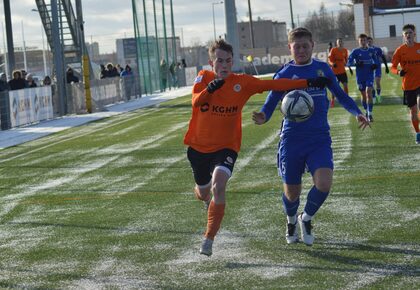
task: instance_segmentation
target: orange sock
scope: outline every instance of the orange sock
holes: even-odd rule
[[[419,120],[411,120],[412,122],[412,124],[414,128],[416,133],[419,133]]]
[[[224,216],[225,204],[217,204],[212,200],[208,209],[208,216],[207,229],[205,235],[205,237],[210,239],[213,240],[219,229],[223,218]]]

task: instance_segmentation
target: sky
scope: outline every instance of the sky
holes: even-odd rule
[[[109,53],[116,50],[115,39],[134,36],[132,9],[132,0],[82,0],[85,25],[85,37],[87,42],[99,42],[100,53]],[[180,37],[182,46],[190,46],[196,44],[204,44],[213,38],[214,31],[212,11],[214,6],[216,35],[224,35],[225,31],[224,4],[215,4],[221,0],[173,0],[175,31],[176,35]],[[42,25],[38,12],[31,11],[36,8],[35,0],[10,0],[11,4],[12,22],[15,47],[22,47],[25,39],[25,47],[42,47]],[[254,21],[259,18],[281,22],[286,22],[289,28],[291,23],[289,0],[251,0],[252,17]],[[309,12],[318,11],[320,7],[320,0],[292,0],[295,24],[303,23]],[[248,0],[236,0],[237,16],[238,21],[248,21]],[[338,3],[341,1],[331,0],[324,0],[323,2],[328,11],[335,13],[342,9],[348,9]],[[0,4],[0,19],[4,28],[4,13],[3,0]],[[5,41],[0,37],[0,50],[3,51]],[[340,2],[350,3],[344,0]]]

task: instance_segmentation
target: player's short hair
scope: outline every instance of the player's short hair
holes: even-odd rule
[[[410,29],[414,31],[416,31],[416,29],[415,25],[411,24],[407,24],[403,26],[402,31],[404,31],[408,29]]]
[[[374,39],[370,36],[367,36],[367,40],[372,40]]]
[[[232,45],[231,45],[224,40],[223,39],[219,39],[219,40],[214,41],[212,45],[210,46],[208,51],[209,57],[210,59],[214,59],[216,49],[220,49],[233,55],[233,49]]]
[[[362,33],[360,35],[359,33],[358,39],[364,38],[368,38],[368,36],[366,34]]]
[[[290,43],[294,42],[297,38],[303,38],[305,37],[312,41],[312,33],[307,29],[303,27],[298,27],[296,28],[291,30],[288,34],[288,42]]]

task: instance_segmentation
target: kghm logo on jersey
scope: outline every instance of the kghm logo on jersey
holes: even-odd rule
[[[201,75],[200,75],[196,77],[194,81],[195,85],[197,83],[200,83],[202,80],[203,76]]]
[[[212,108],[212,112],[217,113],[234,113],[238,112],[238,106],[231,106],[227,107],[223,106],[213,105]]]
[[[240,92],[241,90],[241,85],[239,84],[235,84],[233,88],[235,92]]]
[[[209,106],[210,107],[208,103],[204,103],[206,104],[201,105],[200,110],[202,112],[207,112],[209,110]]]

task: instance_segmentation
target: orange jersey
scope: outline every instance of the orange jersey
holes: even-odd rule
[[[397,48],[392,58],[392,63],[391,70],[394,74],[398,74],[398,64],[406,73],[402,79],[402,90],[414,90],[420,87],[420,43],[414,43],[414,46],[410,47],[405,44]]]
[[[192,117],[191,117],[188,130],[184,138],[184,144],[188,145],[199,152],[206,153],[214,152],[226,148],[239,152],[242,138],[242,110],[245,104],[252,95],[270,90],[282,91],[308,87],[306,79],[296,80],[285,79],[269,80],[261,80],[250,75],[242,74],[232,74],[226,79],[222,87],[211,94],[207,92],[207,84],[214,80],[216,75],[211,71],[201,70],[197,76],[193,87],[192,100]]]
[[[331,49],[331,50],[328,57],[329,62],[335,75],[346,73],[345,68],[348,58],[348,53],[347,49],[335,47]],[[336,63],[336,67],[332,66]]]

